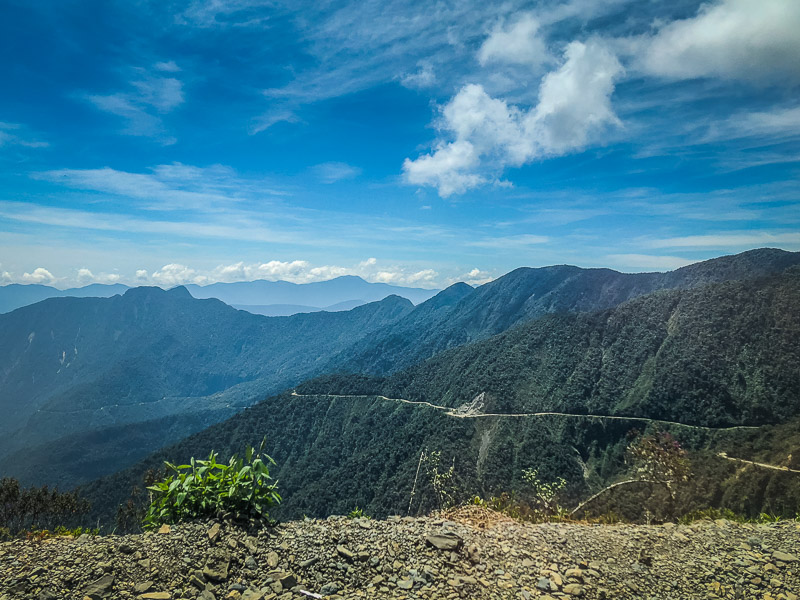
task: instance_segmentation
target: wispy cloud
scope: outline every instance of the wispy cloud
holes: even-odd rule
[[[14,146],[20,146],[30,148],[43,148],[48,146],[49,144],[30,132],[26,127],[18,123],[0,122],[0,148]]]
[[[501,249],[499,250],[517,249],[535,245],[545,244],[549,242],[550,238],[546,236],[527,234],[519,234],[521,235],[506,236],[488,237],[468,242],[469,246],[484,248]]]
[[[647,240],[643,240],[643,245],[653,248],[702,248],[706,247],[719,248],[743,248],[771,246],[785,248],[800,248],[800,232],[786,232],[782,233],[763,231],[739,231],[737,232],[725,232],[710,234],[675,237]]]
[[[625,271],[630,270],[649,269],[663,271],[673,270],[693,263],[698,261],[680,257],[672,256],[640,254],[609,254],[604,257],[604,263],[610,267],[614,267]]]
[[[315,165],[312,169],[314,175],[324,183],[328,184],[332,184],[342,180],[351,179],[357,177],[361,172],[360,168],[341,162],[328,162]]]
[[[128,82],[128,90],[109,94],[83,94],[85,99],[99,109],[123,118],[126,124],[122,132],[129,135],[157,138],[162,143],[168,145],[175,142],[175,138],[167,135],[163,122],[163,116],[171,112],[184,102],[183,82],[174,76],[181,69],[172,61],[156,63],[152,69],[136,68],[131,69],[132,76]]]
[[[32,177],[45,180],[75,189],[103,193],[136,200],[143,209],[162,211],[189,209],[201,211],[217,211],[230,208],[256,195],[263,198],[268,197],[285,196],[287,192],[271,187],[264,179],[248,180],[239,177],[231,168],[220,165],[201,167],[174,163],[152,167],[147,173],[135,173],[106,167],[98,169],[63,169],[34,173]]]
[[[777,107],[768,111],[741,112],[721,121],[713,122],[709,125],[708,132],[700,141],[704,142],[715,142],[726,140],[747,138],[751,139],[755,138],[762,143],[774,143],[793,138],[800,137],[800,106],[793,107]]]

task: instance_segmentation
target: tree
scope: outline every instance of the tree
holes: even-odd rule
[[[669,499],[668,513],[672,511],[675,499],[675,485],[687,480],[692,472],[687,453],[669,432],[656,432],[650,435],[635,437],[626,450],[626,462],[630,465],[632,477],[607,486],[581,503],[569,513],[573,516],[610,490],[624,486],[646,484],[663,487],[667,492]],[[652,506],[645,506],[648,515],[652,513]]]

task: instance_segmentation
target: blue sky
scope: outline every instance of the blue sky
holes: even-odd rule
[[[348,274],[403,285],[438,288],[458,280],[481,283],[517,267],[566,263],[631,271],[672,269],[694,261],[764,246],[800,251],[800,2],[793,0],[642,1],[576,0],[561,2],[267,2],[256,0],[0,2],[0,283],[48,283],[62,288],[100,281],[168,285],[263,278],[307,282]]]

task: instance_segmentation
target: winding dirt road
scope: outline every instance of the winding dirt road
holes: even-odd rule
[[[529,413],[495,413],[473,412],[461,412],[451,407],[436,405],[426,401],[415,401],[398,398],[391,398],[381,395],[348,395],[326,394],[313,394],[307,395],[299,394],[294,389],[290,395],[299,398],[319,397],[334,398],[367,399],[374,398],[392,402],[426,406],[436,410],[443,411],[446,415],[457,418],[479,418],[496,417],[503,418],[556,417],[630,421],[677,426],[705,430],[718,430],[759,429],[754,426],[737,426],[715,427],[693,425],[672,421],[629,416],[607,415],[568,413],[550,411]]]

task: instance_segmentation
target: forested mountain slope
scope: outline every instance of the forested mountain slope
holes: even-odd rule
[[[452,286],[416,307],[397,297],[342,313],[297,315],[289,318],[263,318],[233,310],[220,302],[194,300],[181,287],[167,293],[155,288],[138,288],[110,300],[57,299],[0,316],[0,339],[9,341],[0,351],[0,407],[16,407],[1,427],[0,455],[18,452],[2,474],[13,474],[31,483],[67,483],[99,476],[153,451],[153,440],[175,441],[175,435],[187,434],[305,379],[326,373],[349,372],[386,375],[421,362],[444,350],[489,337],[521,323],[549,315],[554,319],[540,325],[542,337],[563,345],[564,360],[582,359],[581,366],[567,382],[527,364],[514,365],[536,379],[518,382],[517,397],[500,397],[492,402],[522,402],[523,396],[535,404],[546,396],[551,406],[573,406],[580,386],[589,401],[605,403],[616,392],[610,370],[597,382],[597,344],[586,342],[598,326],[590,319],[575,324],[554,315],[606,308],[659,287],[694,287],[706,282],[775,272],[800,261],[800,254],[764,249],[699,263],[670,273],[624,274],[613,271],[562,266],[518,270],[476,289],[462,283]],[[490,376],[493,387],[506,385],[504,373],[474,370],[485,358],[469,357],[459,369],[470,374],[470,385],[452,386],[441,395],[458,394],[462,401]],[[57,447],[82,448],[91,448],[84,460],[61,460]],[[719,418],[727,418],[731,407],[714,401]],[[103,443],[112,455],[106,463],[92,457],[102,454]],[[560,327],[570,328],[573,344],[558,333]],[[660,344],[658,331],[647,331],[651,344]],[[425,385],[425,376],[411,373],[417,387]],[[646,373],[637,379],[642,386],[649,382]],[[625,398],[617,397],[614,405],[624,406]],[[169,422],[191,413],[183,423]],[[655,392],[647,402],[659,402]],[[587,388],[600,385],[596,394]],[[125,446],[112,440],[129,440]]]
[[[453,460],[461,487],[469,493],[493,493],[519,486],[522,468],[537,467],[544,479],[567,478],[574,498],[586,494],[589,488],[610,480],[623,470],[622,453],[630,430],[665,426],[688,446],[700,451],[702,503],[720,503],[726,490],[741,483],[736,465],[714,457],[710,450],[737,452],[763,438],[762,446],[781,429],[704,429],[743,424],[781,423],[800,416],[800,270],[792,267],[782,274],[746,281],[715,284],[695,289],[657,292],[609,310],[591,314],[553,315],[523,325],[490,339],[448,352],[388,378],[343,375],[322,377],[296,387],[296,392],[274,397],[150,457],[135,467],[85,488],[98,508],[115,506],[148,468],[157,468],[164,459],[181,462],[214,449],[228,455],[267,435],[270,454],[276,459],[285,503],[281,510],[286,515],[339,513],[357,504],[375,514],[404,512],[422,449],[441,450],[445,467]],[[548,411],[648,417],[676,421],[675,425],[569,416],[459,417],[428,406],[390,400],[395,398],[455,407],[480,395],[484,394],[474,411],[497,414]],[[790,483],[776,497],[752,496],[744,508],[759,512],[769,500],[788,510],[798,486]],[[800,454],[800,440],[794,438],[785,452]]]
[[[717,282],[755,277],[779,272],[792,265],[800,264],[800,251],[795,253],[772,249],[760,249],[697,263],[671,272],[628,274],[606,269],[584,269],[572,266],[555,266],[539,268],[521,268],[473,290],[459,289],[450,302],[433,313],[425,307],[437,298],[417,307],[405,317],[375,336],[373,343],[351,359],[335,365],[344,370],[364,373],[385,374],[416,364],[446,349],[490,337],[520,323],[553,313],[592,312],[612,307],[639,296],[663,289],[685,289]]]
[[[5,417],[0,423],[0,454],[82,431],[187,412],[218,411],[240,400],[244,406],[255,394],[235,393],[236,388],[258,382],[259,388],[275,391],[318,372],[319,364],[408,312],[413,304],[395,296],[345,312],[310,314],[269,318],[238,311],[217,300],[196,300],[182,287],[166,292],[158,288],[135,288],[114,298],[54,298],[0,316],[0,411]]]

